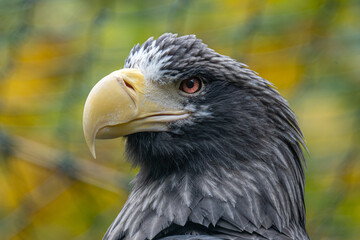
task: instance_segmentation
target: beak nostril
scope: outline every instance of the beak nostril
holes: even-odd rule
[[[125,87],[130,89],[135,92],[135,89],[132,84],[130,84],[127,80],[122,77],[117,77],[117,79],[118,83]]]
[[[135,91],[134,87],[125,80],[124,81],[124,82],[127,88],[129,88],[133,90],[134,91]]]

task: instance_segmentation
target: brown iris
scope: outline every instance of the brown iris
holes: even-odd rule
[[[199,79],[195,78],[193,78],[185,80],[180,83],[180,90],[181,90],[186,93],[191,94],[198,92],[201,89],[202,83]]]

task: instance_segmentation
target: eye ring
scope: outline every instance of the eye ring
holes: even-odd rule
[[[197,93],[202,89],[203,83],[200,79],[193,77],[195,78],[190,78],[182,81],[180,82],[179,89],[184,93],[189,95]]]

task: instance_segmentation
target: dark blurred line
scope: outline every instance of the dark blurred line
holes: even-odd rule
[[[6,41],[7,39],[7,47],[9,50],[9,55],[5,61],[3,66],[1,67],[0,68],[0,82],[5,78],[7,73],[13,68],[14,62],[13,62],[15,57],[18,52],[18,50],[17,46],[26,39],[24,36],[29,31],[30,27],[31,20],[33,15],[34,8],[30,7],[35,5],[36,1],[37,0],[22,0],[21,3],[25,6],[29,6],[28,8],[29,9],[19,16],[23,17],[22,18],[22,21],[15,27],[13,29],[7,36]]]

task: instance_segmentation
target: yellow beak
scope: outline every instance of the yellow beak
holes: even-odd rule
[[[83,114],[83,127],[85,139],[92,155],[96,159],[95,150],[95,139],[107,139],[120,137],[139,132],[154,132],[167,131],[169,122],[187,118],[189,114],[182,110],[171,109],[149,100],[147,97],[146,86],[143,74],[138,69],[121,69],[113,72],[99,81],[91,91],[86,101]]]

